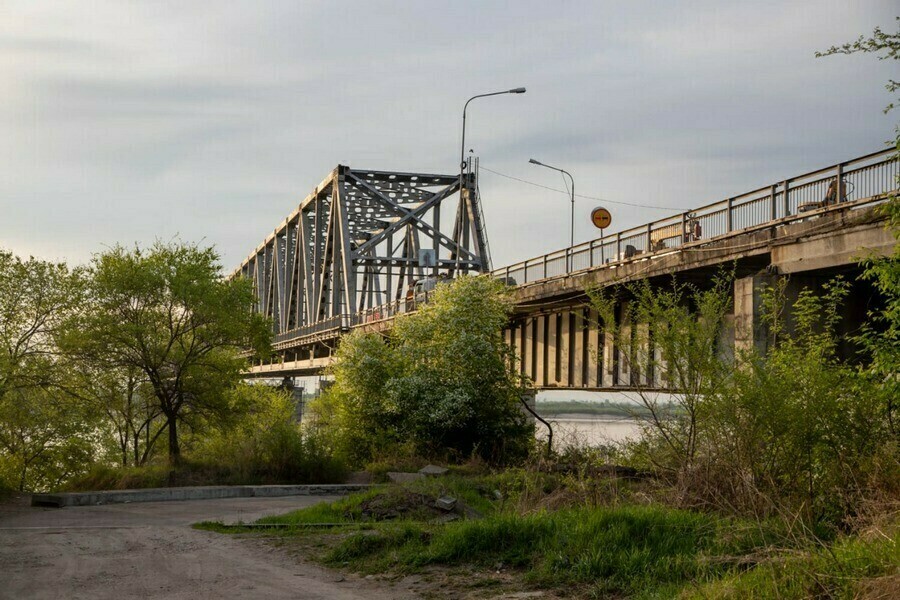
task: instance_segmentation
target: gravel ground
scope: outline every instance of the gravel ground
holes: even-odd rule
[[[87,598],[94,600],[135,598],[189,600],[214,598],[376,600],[413,597],[409,591],[392,588],[378,582],[338,574],[297,560],[258,538],[243,538],[190,529],[191,524],[202,520],[251,521],[265,515],[277,514],[335,498],[298,496],[282,498],[256,498],[123,504],[56,509],[28,507],[26,497],[17,497],[0,504],[0,599]]]

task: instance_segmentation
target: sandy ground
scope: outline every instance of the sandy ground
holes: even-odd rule
[[[124,504],[56,509],[28,507],[24,500],[0,503],[0,599],[118,599],[134,598],[197,599],[214,598],[375,600],[413,597],[409,591],[391,588],[377,582],[350,577],[300,562],[260,539],[236,537],[191,529],[190,524],[203,520],[250,521],[269,514],[277,514],[333,498],[303,496],[283,498],[257,498]]]

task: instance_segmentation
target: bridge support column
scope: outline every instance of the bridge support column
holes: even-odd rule
[[[536,324],[535,341],[536,350],[535,371],[535,377],[534,381],[537,386],[547,386],[547,365],[546,354],[547,342],[545,337],[547,317],[546,315],[540,315],[535,320]]]
[[[559,317],[557,313],[552,313],[547,316],[547,335],[546,340],[547,344],[547,376],[549,385],[558,385],[560,379],[558,366],[559,362],[559,326],[558,328]]]
[[[571,333],[572,341],[571,345],[572,361],[571,385],[574,387],[584,387],[584,359],[586,330],[583,316],[584,314],[583,310],[579,308],[572,312],[573,330]]]
[[[762,289],[771,282],[771,276],[765,275],[754,275],[734,280],[734,317],[733,321],[734,341],[734,349],[736,354],[755,350],[761,353],[766,351],[766,332],[762,320]]]
[[[524,361],[525,375],[533,381],[535,380],[534,363],[534,351],[535,347],[534,330],[535,318],[529,318],[525,320],[525,331],[523,349],[522,349]]]
[[[612,387],[616,382],[616,351],[613,332],[607,331],[603,335],[603,348],[601,364],[601,379],[600,383],[601,387]]]
[[[521,321],[517,321],[513,330],[514,346],[514,352],[517,362],[517,368],[520,374],[525,374],[525,357],[524,346],[525,332],[527,320],[523,320]]]
[[[634,348],[628,347],[623,348],[618,344],[614,344],[614,350],[615,378],[612,384],[623,386],[631,386],[631,353]],[[619,321],[618,329],[619,335],[622,340],[631,340],[632,329],[629,317],[628,308],[628,300],[622,300],[618,305],[618,311],[617,318]],[[629,342],[626,346],[632,346]]]
[[[587,331],[587,372],[588,376],[585,385],[592,388],[599,387],[599,379],[601,372],[599,349],[598,315],[596,311],[592,309],[587,312],[587,322],[585,323]]]
[[[564,387],[572,387],[570,364],[571,356],[570,357],[571,314],[568,310],[561,313],[561,326],[558,332],[557,339],[557,348],[559,369],[557,375],[558,380],[560,385]]]

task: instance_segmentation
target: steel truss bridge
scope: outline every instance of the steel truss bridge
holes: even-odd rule
[[[453,277],[456,273],[484,272],[489,269],[489,254],[474,174],[471,170],[457,176],[354,169],[339,164],[232,274],[252,279],[257,297],[256,311],[272,319],[277,350],[288,350],[333,338],[359,320],[353,317],[411,297],[415,282],[426,277]],[[452,230],[447,235],[441,225],[452,215]],[[455,201],[455,209],[450,216],[444,205]],[[334,346],[326,346],[318,351],[329,351]]]
[[[329,363],[340,337],[355,327],[374,332],[389,330],[396,315],[413,311],[429,292],[416,293],[415,283],[426,278],[452,277],[459,273],[488,273],[515,285],[516,310],[505,337],[518,356],[519,368],[541,388],[619,389],[635,383],[615,351],[605,343],[584,303],[584,286],[676,274],[703,280],[722,264],[735,263],[742,278],[735,283],[734,321],[758,328],[753,292],[761,272],[809,273],[853,265],[863,247],[889,253],[896,243],[871,209],[897,190],[898,163],[893,150],[885,150],[783,180],[689,211],[491,271],[489,254],[476,178],[471,168],[461,176],[362,170],[338,165],[232,274],[252,279],[257,295],[255,310],[273,319],[276,360],[250,365],[248,376],[277,377],[320,373]],[[733,331],[734,344],[756,343],[759,333]]]

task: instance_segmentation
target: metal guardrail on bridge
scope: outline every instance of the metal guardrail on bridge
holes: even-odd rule
[[[900,170],[892,148],[772,184],[747,193],[653,222],[530,259],[492,271],[493,276],[506,278],[512,283],[520,285],[605,265],[611,265],[631,259],[639,255],[675,249],[694,242],[704,242],[752,227],[764,225],[794,216],[800,218],[807,211],[858,199],[879,197],[897,189],[897,176]],[[840,199],[833,190],[837,181],[846,182]]]

